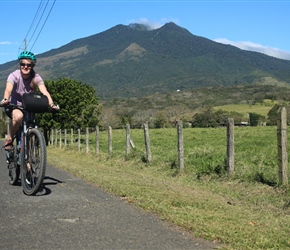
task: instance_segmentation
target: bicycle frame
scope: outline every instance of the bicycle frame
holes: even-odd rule
[[[28,195],[34,195],[42,189],[42,183],[45,175],[46,165],[46,145],[45,140],[42,133],[38,128],[35,118],[35,114],[15,105],[7,104],[14,109],[19,109],[23,113],[23,117],[21,125],[16,133],[13,138],[13,142],[16,139],[17,147],[18,148],[20,144],[19,152],[18,149],[13,149],[12,153],[16,150],[17,157],[10,157],[9,152],[7,154],[9,157],[7,162],[9,169],[10,184],[14,185],[18,180],[20,173],[21,175],[21,184],[22,184],[24,193]],[[16,168],[13,171],[13,165]],[[15,153],[11,154],[15,156]]]
[[[31,119],[35,115],[23,109],[19,109],[21,110],[23,114],[23,118],[22,123],[19,129],[21,136],[20,138],[21,142],[20,154],[19,155],[22,153],[24,153],[24,161],[27,161],[28,157],[27,151],[27,135],[30,128],[38,128],[36,124],[35,118],[31,121],[30,117]],[[34,125],[31,126],[31,127],[26,126],[29,122]],[[24,164],[23,162],[22,164]]]

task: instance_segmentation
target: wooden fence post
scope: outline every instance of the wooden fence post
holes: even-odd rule
[[[89,129],[87,126],[86,131],[86,153],[89,153]]]
[[[55,130],[55,145],[56,147],[58,142],[58,138],[57,134],[58,130],[56,128]]]
[[[108,150],[109,154],[112,154],[112,150],[113,152],[112,147],[112,128],[113,127],[109,126],[108,131]]]
[[[74,143],[73,138],[73,128],[71,128],[71,144],[73,144]]]
[[[150,146],[150,141],[149,132],[148,123],[144,123],[144,137],[145,141],[146,155],[146,159],[147,163],[151,163],[150,162],[152,158]]]
[[[286,109],[287,108],[283,107],[279,109],[279,117],[277,121],[277,131],[278,151],[278,184],[281,185],[288,184],[288,152],[287,131],[287,116]]]
[[[62,138],[62,132],[60,128],[59,133],[59,148],[61,148],[62,144],[61,145],[62,140],[61,136]]]
[[[65,129],[64,132],[64,146],[66,149],[67,143],[67,129]]]
[[[126,124],[126,155],[129,155],[130,153],[130,124]]]
[[[227,174],[229,175],[233,173],[234,171],[234,122],[233,118],[228,118],[227,125],[227,151],[226,162],[226,166]]]
[[[54,129],[51,129],[51,145],[54,145]]]
[[[96,154],[99,154],[99,126],[96,126],[96,148],[95,151],[96,149]]]
[[[80,129],[78,129],[78,150],[80,153],[81,143],[81,136]]]
[[[178,162],[179,170],[181,170],[181,172],[184,168],[184,152],[183,135],[183,123],[181,119],[179,122],[178,120],[177,126],[178,142]]]

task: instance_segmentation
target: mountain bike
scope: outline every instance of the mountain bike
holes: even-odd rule
[[[26,195],[35,195],[42,189],[43,181],[45,176],[47,156],[46,147],[46,142],[42,132],[37,125],[35,117],[35,113],[52,112],[53,110],[49,107],[47,98],[43,95],[31,94],[25,94],[23,97],[23,108],[12,104],[0,105],[0,107],[16,109],[16,108],[22,111],[23,115],[22,123],[19,129],[12,139],[12,144],[11,149],[7,150],[6,155],[7,164],[9,175],[9,183],[15,186],[18,182],[20,177],[23,190]]]

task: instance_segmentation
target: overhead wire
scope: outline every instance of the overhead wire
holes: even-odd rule
[[[54,1],[45,20],[36,38],[31,48],[31,51],[34,46],[40,35],[40,34],[42,31],[50,15],[56,1],[57,0],[54,0]]]
[[[28,50],[28,46],[28,45],[32,43],[32,45],[29,49],[30,50],[32,50],[42,31],[50,15],[56,1],[57,0],[54,0],[46,16],[46,19],[45,17],[44,18],[50,0],[45,0],[47,1],[41,0],[35,15],[31,24],[19,49],[21,49],[21,47],[23,44],[24,42],[24,50]],[[29,39],[28,40],[28,35],[31,33],[32,29],[32,28],[35,24],[38,19],[38,21],[33,32]],[[35,37],[36,32],[38,32],[35,38],[33,42],[34,35]],[[42,24],[41,28],[39,29],[41,22],[43,23]],[[45,20],[42,22],[42,21],[45,18]],[[39,16],[40,14],[40,18]]]
[[[35,33],[37,30],[39,26],[45,12],[48,4],[49,2],[49,0],[47,0],[46,3],[46,4],[37,23],[35,28],[29,40],[26,45],[27,47],[33,38],[35,34]],[[40,1],[43,2],[45,1]]]
[[[27,38],[29,34],[32,29],[33,26],[36,21],[37,18],[39,14],[44,1],[45,0],[41,0],[40,4],[39,5],[35,15],[31,24],[25,36],[24,40],[20,46],[20,48],[23,44],[24,42],[24,49],[26,50],[27,43],[25,42],[27,42]]]

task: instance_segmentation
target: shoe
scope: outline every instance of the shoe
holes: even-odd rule
[[[10,137],[8,140],[7,138],[4,145],[4,149],[7,151],[11,150],[13,147],[12,140]]]

